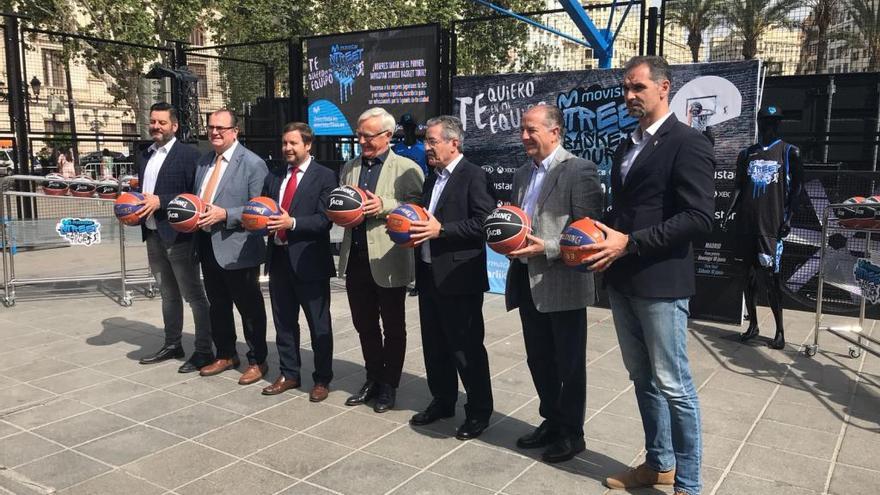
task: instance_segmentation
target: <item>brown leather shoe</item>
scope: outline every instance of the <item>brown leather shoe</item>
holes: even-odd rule
[[[232,358],[219,358],[210,364],[200,369],[199,372],[201,376],[211,376],[216,375],[230,369],[236,368],[241,364],[237,357]]]
[[[267,373],[268,369],[267,364],[264,363],[260,364],[250,364],[240,378],[238,382],[241,385],[247,385],[252,384],[258,381]]]
[[[675,477],[675,469],[665,472],[658,472],[651,468],[645,463],[623,472],[617,473],[607,478],[604,483],[606,487],[613,489],[627,489],[645,487],[651,487],[657,485],[673,485]]]
[[[280,394],[287,390],[301,387],[300,386],[300,381],[295,379],[287,379],[284,375],[280,375],[273,384],[262,389],[262,395],[275,395]]]
[[[316,383],[312,389],[309,394],[309,400],[312,402],[319,402],[324,400],[328,397],[329,389],[327,385],[319,383]]]

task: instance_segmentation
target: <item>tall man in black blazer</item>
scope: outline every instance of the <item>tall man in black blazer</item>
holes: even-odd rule
[[[197,162],[199,154],[195,148],[177,141],[175,135],[178,128],[177,110],[167,102],[153,104],[150,110],[150,133],[154,143],[137,156],[138,177],[145,206],[138,215],[145,220],[142,224],[142,236],[147,245],[148,263],[161,292],[165,342],[158,352],[140,360],[140,364],[151,364],[174,358],[182,358],[185,354],[181,343],[183,322],[183,299],[189,304],[193,314],[195,329],[195,353],[177,370],[182,373],[194,372],[213,362],[209,305],[200,276],[193,234],[177,233],[168,223],[166,213],[167,204],[178,194],[193,192]]]
[[[487,426],[493,407],[488,358],[484,345],[483,294],[489,288],[486,267],[485,238],[481,225],[494,206],[494,199],[489,192],[487,174],[483,169],[465,159],[462,154],[463,130],[459,118],[443,115],[426,122],[425,146],[428,162],[434,169],[424,184],[422,204],[430,213],[427,221],[414,223],[413,236],[417,240],[416,257],[416,281],[418,290],[422,343],[428,383],[433,399],[427,408],[411,418],[410,423],[417,426],[429,424],[441,418],[454,416],[459,375],[467,393],[468,402],[465,406],[466,420],[457,430],[456,437],[462,440],[477,438]]]
[[[315,367],[313,375],[314,385],[309,396],[311,402],[319,402],[327,397],[332,376],[332,359],[333,345],[330,312],[330,278],[336,274],[330,247],[330,222],[325,211],[328,196],[337,184],[335,172],[312,160],[310,153],[313,134],[309,125],[299,122],[291,122],[284,127],[282,135],[282,151],[288,166],[268,172],[262,194],[277,200],[283,214],[270,217],[268,225],[270,232],[267,257],[267,270],[270,276],[269,287],[281,372],[273,384],[263,389],[263,395],[275,395],[301,385],[301,372],[299,312],[302,306],[309,326]]]
[[[678,121],[668,108],[672,76],[669,66],[660,56],[633,57],[625,66],[624,95],[629,114],[639,119],[639,127],[616,149],[612,169],[612,210],[601,227],[608,238],[594,246],[596,252],[586,260],[597,271],[607,270],[605,275],[611,308],[624,362],[634,386],[645,433],[646,461],[638,467],[606,478],[606,485],[614,490],[656,485],[674,485],[675,494],[698,495],[701,488],[701,432],[699,403],[690,372],[686,345],[689,297],[695,292],[692,240],[711,231],[714,208],[714,152],[709,140],[699,132]]]

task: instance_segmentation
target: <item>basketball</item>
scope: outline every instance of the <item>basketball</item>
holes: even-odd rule
[[[367,198],[363,190],[357,187],[351,186],[342,186],[333,190],[329,195],[326,209],[326,213],[329,219],[334,223],[345,228],[354,227],[363,222],[364,218],[362,207]]]
[[[856,206],[839,208],[836,212],[840,224],[845,227],[850,228],[863,228],[866,223],[867,208]],[[860,196],[854,196],[844,201],[843,204],[861,205],[865,203],[865,198]],[[871,221],[873,223],[873,214]]]
[[[586,245],[594,244],[605,239],[605,235],[598,227],[594,221],[587,216],[570,224],[563,232],[560,239],[560,249],[563,262],[568,266],[573,267],[580,271],[587,272],[589,266],[581,262],[594,253],[587,251],[581,251],[578,247]]]
[[[72,196],[84,198],[89,198],[93,197],[97,189],[95,184],[88,178],[84,177],[80,177],[71,182],[69,190]]]
[[[123,224],[131,226],[139,225],[141,220],[136,214],[145,206],[142,204],[138,204],[146,198],[138,192],[125,192],[118,197],[114,204],[114,212],[116,216]]]
[[[412,222],[428,220],[428,215],[426,210],[420,206],[415,204],[403,204],[394,209],[386,218],[386,226],[387,232],[392,241],[403,247],[414,247],[415,243],[411,238],[409,230],[410,230]]]
[[[44,194],[55,196],[59,196],[66,195],[69,189],[69,183],[59,174],[48,174],[46,177],[47,181],[43,186],[43,190]]]
[[[137,177],[132,175],[126,175],[122,176],[120,180],[122,184],[122,192],[128,192],[133,190],[137,190],[139,185],[139,181]]]
[[[880,228],[880,195],[876,195],[866,198],[864,204],[865,203],[863,216],[865,217],[864,222],[864,227],[873,229]]]
[[[116,199],[119,193],[118,186],[106,184],[102,184],[97,187],[96,191],[99,198],[106,199]]]
[[[279,206],[272,198],[262,196],[251,199],[244,207],[242,214],[242,223],[247,231],[259,231],[264,234],[268,232],[267,225],[270,216],[281,214]]]
[[[201,214],[205,209],[204,203],[199,196],[188,193],[183,193],[170,200],[166,209],[167,218],[169,223],[174,230],[184,233],[190,233],[196,231],[198,228],[197,224],[200,218]]]
[[[483,225],[489,247],[495,251],[504,255],[521,248],[527,244],[527,235],[531,232],[530,219],[522,209],[514,206],[502,206],[492,211],[485,221]]]

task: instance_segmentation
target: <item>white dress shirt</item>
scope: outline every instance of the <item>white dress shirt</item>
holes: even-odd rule
[[[282,200],[292,175],[291,172],[296,165],[288,164],[287,173],[285,178],[279,190],[279,194],[277,200],[279,207],[283,207]],[[297,188],[300,185],[305,172],[313,159],[310,155],[302,165],[299,165],[299,169],[297,173],[296,180]],[[282,242],[277,235],[273,237],[274,243],[279,246],[287,244],[286,242]],[[291,231],[295,229],[296,223],[296,219],[292,217],[293,224],[289,230]]]
[[[664,116],[643,131],[639,125],[630,137],[634,145],[628,150],[623,159],[620,170],[621,178],[621,182],[624,182],[631,166],[635,161],[637,157],[656,133],[662,125],[673,112],[669,112]]]
[[[154,142],[147,150],[151,154],[144,170],[144,181],[142,187],[144,193],[154,194],[155,188],[161,168],[171,149],[176,142],[176,137],[172,137],[165,145],[158,146]],[[157,222],[152,214],[145,220],[145,225],[148,229],[157,230]]]
[[[237,139],[227,150],[222,153],[221,168],[220,174],[218,178],[217,185],[212,193],[212,197],[207,199],[207,203],[213,203],[215,198],[224,174],[238,145]],[[216,164],[217,158],[215,154],[210,167],[207,171],[198,190],[198,195],[201,197],[213,173]]]
[[[428,211],[434,215],[440,197],[450,177],[458,163],[463,159],[463,155],[460,155],[450,163],[450,164],[443,168],[434,168],[437,178],[433,186],[430,202],[428,206]],[[421,257],[425,263],[431,263],[430,239],[422,244]]]

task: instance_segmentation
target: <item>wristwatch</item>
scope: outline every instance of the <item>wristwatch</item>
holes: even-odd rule
[[[639,251],[637,242],[635,240],[632,236],[629,236],[627,244],[625,248],[625,253],[629,255],[633,254],[638,256]]]
[[[444,226],[441,225],[440,227],[439,234],[438,238],[442,238],[446,236],[446,232]]]

